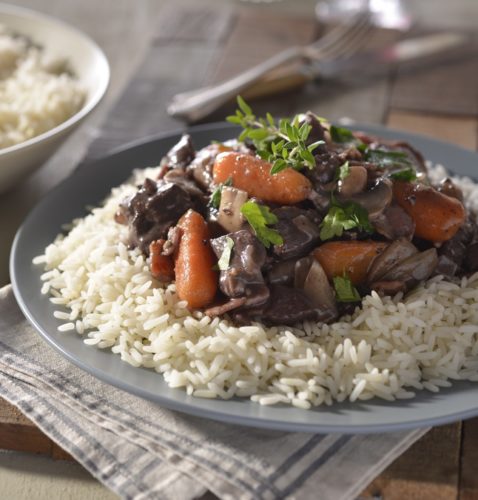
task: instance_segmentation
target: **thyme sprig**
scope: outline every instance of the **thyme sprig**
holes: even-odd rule
[[[267,113],[265,118],[255,116],[251,108],[240,95],[237,99],[238,108],[235,114],[226,118],[230,123],[240,125],[243,129],[238,139],[242,141],[247,139],[252,142],[259,156],[272,164],[271,174],[276,174],[289,167],[299,170],[306,168],[313,169],[316,165],[313,152],[319,145],[324,144],[324,141],[317,141],[308,145],[306,143],[312,128],[309,124],[305,123],[300,124],[299,114],[292,119],[281,119],[277,122],[271,114]]]

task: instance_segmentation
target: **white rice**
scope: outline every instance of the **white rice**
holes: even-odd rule
[[[12,36],[4,26],[0,24],[0,149],[23,142],[51,129],[68,119],[80,109],[84,101],[85,93],[79,84],[66,70],[64,61],[49,58],[49,54],[38,48],[29,45],[25,39],[17,36]]]
[[[383,298],[372,292],[352,315],[330,325],[307,322],[297,328],[285,327],[267,328],[260,324],[238,327],[223,318],[210,318],[197,311],[189,312],[186,302],[177,300],[174,283],[164,289],[151,278],[147,261],[138,250],[129,251],[126,246],[128,228],[114,222],[113,216],[121,199],[135,190],[135,185],[146,176],[154,177],[155,169],[138,172],[133,182],[114,189],[103,207],[94,209],[87,217],[74,221],[73,228],[67,236],[60,235],[34,263],[45,265],[42,293],[50,293],[52,302],[61,307],[54,315],[63,322],[57,330],[67,332],[77,330],[87,344],[109,349],[131,365],[151,368],[162,374],[169,387],[183,388],[197,397],[214,398],[248,397],[264,405],[290,404],[303,409],[348,399],[354,401],[377,397],[387,400],[412,398],[417,390],[426,389],[434,392],[449,385],[449,380],[478,380],[478,273],[452,283],[436,276],[405,297]],[[478,198],[478,186],[466,179],[457,179],[470,205]],[[444,176],[442,167],[433,168],[432,176]]]

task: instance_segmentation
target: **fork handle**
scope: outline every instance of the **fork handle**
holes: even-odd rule
[[[286,63],[294,60],[303,56],[303,50],[299,47],[292,47],[279,53],[267,60],[257,65],[234,77],[217,84],[196,90],[182,93],[175,95],[171,103],[168,107],[168,113],[172,116],[182,117],[188,121],[196,121],[206,116],[250,85],[258,80],[272,70]]]

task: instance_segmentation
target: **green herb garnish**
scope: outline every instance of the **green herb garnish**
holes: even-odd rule
[[[411,182],[417,179],[417,175],[415,169],[411,168],[404,169],[390,174],[390,177],[395,180],[402,181]]]
[[[357,290],[353,285],[349,277],[345,276],[337,276],[333,277],[333,282],[336,294],[336,298],[338,302],[356,302],[361,300],[361,297]]]
[[[361,231],[373,233],[373,227],[370,222],[368,216],[368,212],[359,204],[352,202],[348,202],[342,205],[333,200],[330,208],[323,220],[320,226],[320,239],[323,241],[336,237],[341,237],[344,231],[356,228]]]
[[[350,173],[350,169],[349,162],[347,161],[337,169],[335,179],[336,181],[340,180],[344,180]]]
[[[231,186],[232,184],[232,177],[229,177],[225,182],[218,185],[212,193],[210,198],[209,205],[213,207],[214,208],[218,209],[220,205],[221,199],[222,188],[225,186]]]
[[[279,245],[283,244],[283,239],[278,231],[267,226],[278,223],[278,218],[270,211],[269,207],[257,203],[250,200],[242,205],[241,212],[244,216],[254,231],[257,237],[266,248],[269,248],[271,244],[275,245]]]
[[[308,123],[299,124],[299,115],[295,116],[292,120],[282,119],[277,123],[271,114],[267,113],[265,118],[256,117],[251,108],[239,95],[237,101],[239,109],[236,110],[235,114],[226,118],[230,122],[241,126],[243,130],[239,137],[239,141],[250,140],[254,145],[259,156],[272,164],[271,174],[276,174],[289,167],[299,170],[306,168],[313,169],[316,165],[313,152],[319,145],[324,144],[324,141],[318,141],[309,145],[305,145],[312,128]]]
[[[347,144],[351,143],[357,145],[362,144],[362,142],[353,135],[352,131],[346,128],[333,125],[331,125],[329,131],[330,131],[331,139],[336,143]]]
[[[226,243],[217,264],[219,270],[224,271],[228,269],[232,253],[232,250],[234,246],[234,240],[227,235],[225,238]]]
[[[393,166],[411,167],[412,163],[409,157],[405,152],[397,151],[390,151],[379,149],[369,149],[367,148],[365,152],[365,159],[370,162],[376,164],[382,168],[387,168]]]

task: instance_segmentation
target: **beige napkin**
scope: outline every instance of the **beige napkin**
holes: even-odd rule
[[[131,395],[101,382],[66,361],[45,343],[24,318],[17,305],[10,286],[0,289],[0,395],[15,405],[51,438],[72,455],[100,481],[124,498],[186,500],[199,497],[209,491],[224,499],[305,499],[338,500],[353,499],[390,463],[422,435],[426,430],[370,435],[319,435],[271,431],[224,424],[177,413]]]

